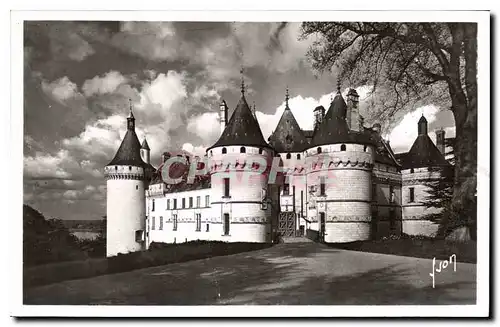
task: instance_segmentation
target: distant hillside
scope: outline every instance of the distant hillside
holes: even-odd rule
[[[77,238],[70,233],[61,220],[52,219],[48,220],[39,212],[28,205],[23,205],[23,261],[25,265],[34,265],[54,262],[76,260],[84,259],[88,256],[80,248]]]
[[[100,219],[98,220],[61,220],[61,221],[65,227],[71,230],[84,230],[88,231],[99,232],[98,233],[102,231],[103,225],[104,220]]]

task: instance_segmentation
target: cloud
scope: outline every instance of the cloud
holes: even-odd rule
[[[63,103],[67,100],[81,95],[78,90],[77,85],[70,80],[66,75],[50,83],[42,79],[42,90],[56,100]]]
[[[50,24],[48,35],[50,39],[50,46],[52,54],[55,58],[68,58],[75,61],[81,61],[85,59],[89,56],[95,53],[94,49],[92,47],[78,32],[77,26],[71,22],[59,22],[54,24]]]
[[[119,86],[127,81],[127,78],[120,73],[116,71],[110,71],[102,76],[96,76],[89,80],[87,80],[83,83],[82,90],[85,96],[89,97],[95,94],[104,94],[113,93]]]
[[[182,54],[188,44],[183,42],[177,35],[173,23],[169,22],[125,22],[121,24],[121,32],[114,35],[112,39],[112,43],[117,46],[130,52],[150,60],[156,61],[175,60],[182,56]]]
[[[187,130],[195,134],[205,141],[209,143],[215,142],[220,133],[220,128],[219,117],[218,113],[214,112],[206,112],[202,114],[195,116],[188,120]]]

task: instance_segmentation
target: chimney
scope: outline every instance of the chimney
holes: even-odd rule
[[[359,96],[356,90],[352,88],[350,88],[347,95],[347,107],[346,120],[350,130],[356,131],[360,131],[360,126],[359,119],[360,121],[358,103],[359,105]]]
[[[445,133],[444,129],[441,128],[435,132],[436,134],[436,143],[437,147],[442,154],[445,155]]]
[[[315,108],[313,112],[314,114],[314,130],[316,130],[323,120],[325,113],[325,109],[323,106],[319,106]]]
[[[226,126],[228,118],[228,108],[226,103],[225,100],[223,100],[220,105],[219,119],[220,121],[220,134],[222,135],[223,132]]]

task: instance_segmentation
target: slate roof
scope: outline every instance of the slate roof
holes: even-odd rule
[[[156,171],[154,175],[151,184],[165,183],[166,187],[166,193],[175,193],[179,192],[192,191],[202,189],[206,189],[211,187],[211,179],[209,174],[204,175],[195,177],[192,183],[188,183],[187,180],[188,175],[190,166],[184,163],[178,162],[174,162],[169,168],[169,174],[172,179],[182,178],[182,181],[176,184],[169,184],[164,182],[162,178],[162,166],[159,167],[157,173]]]
[[[400,153],[395,156],[400,162],[404,169],[418,168],[427,167],[431,167],[450,166],[451,164],[447,161],[443,155],[435,145],[427,134],[418,135],[410,150],[406,153]]]
[[[308,147],[309,143],[306,137],[297,122],[292,112],[287,104],[283,113],[274,131],[269,138],[269,143],[276,151],[281,153],[288,152],[302,152]]]
[[[141,148],[146,150],[150,150],[149,146],[146,139],[145,137],[141,146]]]
[[[250,108],[249,107],[244,95],[243,93],[232,115],[223,132],[217,142],[206,150],[207,151],[215,147],[228,146],[238,146],[236,145],[247,146],[264,147],[271,148],[266,142],[263,136],[259,125]]]
[[[128,165],[132,166],[143,167],[146,165],[141,158],[140,153],[141,146],[137,136],[134,129],[128,129],[122,142],[115,156],[107,166],[118,165]]]
[[[345,119],[347,108],[347,106],[341,94],[339,92],[332,102],[323,120],[315,132],[311,142],[311,147],[328,144],[345,143],[374,144],[375,142],[369,133],[353,131],[350,131],[347,123]]]
[[[370,134],[375,143],[376,152],[375,153],[375,162],[391,165],[401,166],[396,157],[392,149],[388,143],[384,141],[380,134],[371,128],[366,128],[365,126],[364,131],[365,133]]]

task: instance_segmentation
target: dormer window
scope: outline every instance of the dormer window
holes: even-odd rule
[[[132,169],[131,165],[130,167],[129,165],[129,171],[133,170]]]
[[[288,153],[287,152],[286,159],[291,159],[291,155],[292,154]]]
[[[301,155],[299,154],[297,154],[297,159],[301,160],[299,159],[301,159]]]
[[[263,150],[261,147],[259,150],[259,154],[263,154]]]
[[[365,144],[364,148],[364,152],[368,151],[367,150],[367,146]]]
[[[410,170],[410,173],[414,173],[414,169],[412,167]]]
[[[225,148],[226,147],[222,148],[222,154],[226,154],[227,153],[227,149]]]
[[[240,153],[246,153],[246,148],[245,147],[241,147],[240,149]]]
[[[342,144],[340,150],[342,151],[346,151],[346,145],[344,144]]]
[[[322,153],[322,148],[320,147],[317,148],[317,153],[320,154]]]

